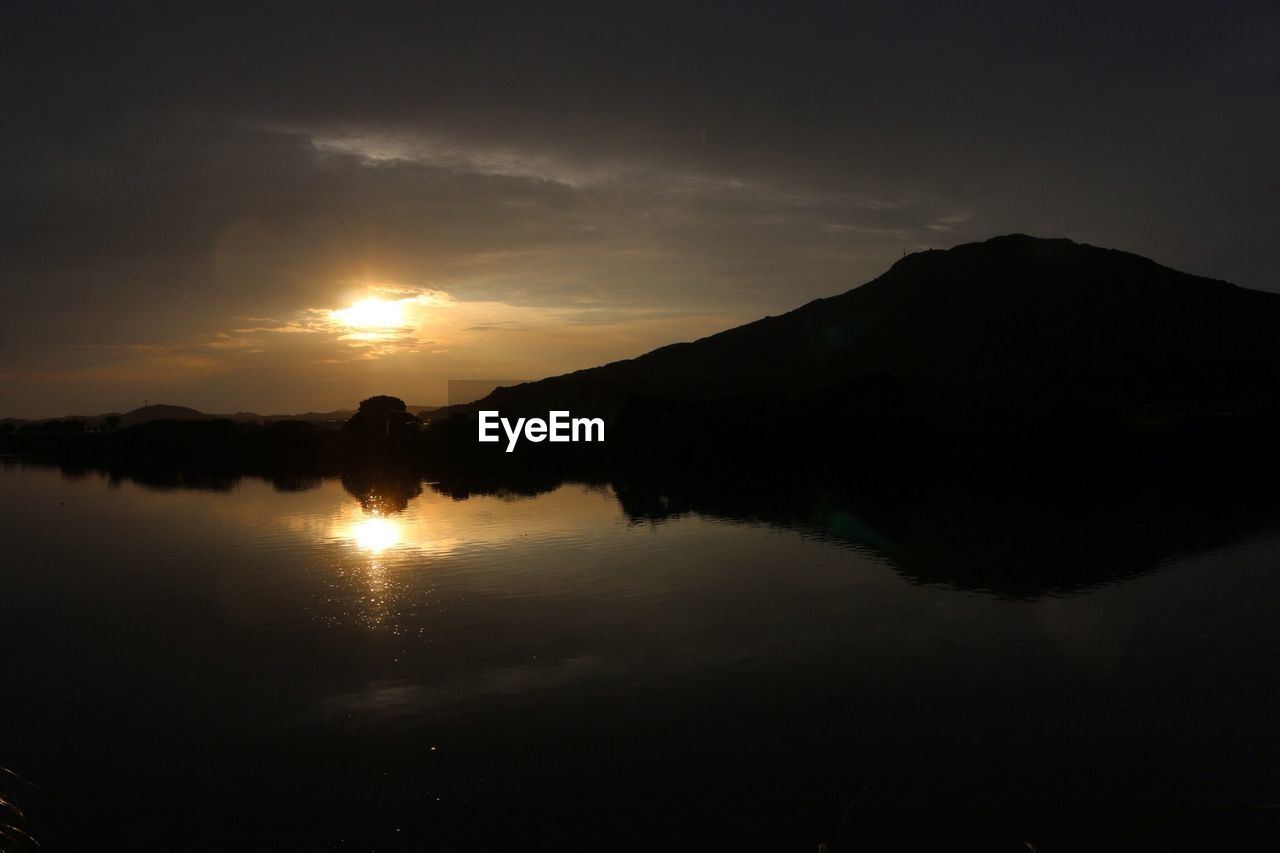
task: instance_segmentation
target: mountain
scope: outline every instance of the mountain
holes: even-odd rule
[[[189,407],[167,404],[150,404],[122,414],[113,412],[96,415],[71,415],[60,418],[32,419],[4,418],[0,422],[17,425],[46,423],[53,421],[66,421],[83,422],[92,426],[100,424],[109,418],[116,418],[118,427],[126,427],[156,421],[181,421],[226,420],[241,422],[305,421],[319,423],[346,421],[355,413],[356,409],[341,409],[324,412],[310,411],[301,413],[261,415],[253,412],[237,412],[230,414],[210,414]],[[421,405],[410,407],[411,411],[429,413],[438,407]]]
[[[150,404],[130,411],[120,416],[119,426],[126,427],[161,420],[187,421],[208,419],[210,416],[191,408],[177,405],[159,404]]]
[[[1190,418],[1274,412],[1280,395],[1280,296],[1179,272],[1133,254],[1057,239],[1011,235],[904,257],[881,276],[850,291],[696,341],[663,347],[636,358],[496,391],[463,410],[496,409],[506,415],[568,409],[577,414],[636,420],[637,413],[720,404],[760,417],[773,410],[837,416],[857,424],[984,428],[1083,421],[1138,425]]]

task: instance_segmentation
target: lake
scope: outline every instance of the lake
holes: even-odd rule
[[[1272,489],[1249,495],[1110,488],[1046,496],[926,486],[860,494],[689,494],[648,486],[566,484],[537,495],[450,495],[429,484],[329,479],[151,485],[94,473],[73,474],[8,461],[0,471],[0,638],[5,652],[0,700],[0,763],[27,781],[5,783],[45,850],[818,850],[1137,850],[1278,849],[1280,838],[1280,506]]]

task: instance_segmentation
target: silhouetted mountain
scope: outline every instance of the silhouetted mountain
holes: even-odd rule
[[[1016,235],[905,257],[882,276],[854,290],[690,343],[667,346],[637,358],[495,391],[479,402],[432,412],[426,429],[399,397],[372,397],[336,432],[337,419],[308,424],[248,416],[222,420],[181,406],[151,406],[129,413],[116,424],[69,419],[31,424],[0,423],[0,451],[82,460],[169,457],[191,463],[266,467],[278,454],[293,472],[305,470],[304,461],[379,455],[378,465],[419,469],[462,488],[547,483],[560,478],[598,479],[615,473],[751,471],[754,476],[813,478],[864,477],[873,466],[900,476],[908,470],[982,476],[999,467],[1035,466],[1051,476],[1084,476],[1082,464],[1103,475],[1114,469],[1196,464],[1209,469],[1280,461],[1280,319],[1280,297],[1178,272],[1134,255],[1070,242]],[[605,443],[525,443],[513,454],[500,442],[478,444],[473,413],[496,408],[504,417],[541,416],[554,409],[608,420]]]
[[[179,421],[205,420],[211,417],[197,410],[182,406],[162,404],[152,404],[135,409],[120,416],[119,426],[128,427],[160,420]]]
[[[806,410],[840,415],[852,422],[926,422],[935,427],[1000,427],[1068,421],[1104,421],[1134,425],[1225,413],[1244,414],[1275,410],[1280,369],[1280,296],[1182,273],[1132,254],[1056,239],[1011,235],[945,250],[908,255],[880,277],[850,291],[690,343],[674,344],[633,359],[496,391],[470,407],[520,413],[569,408],[576,414],[624,417],[637,405],[643,412],[674,403],[677,417],[687,404],[736,400],[762,416],[769,407],[802,404]]]
[[[70,415],[58,418],[39,418],[35,419],[9,418],[0,419],[0,425],[9,424],[15,427],[34,424],[45,424],[57,422],[80,422],[91,428],[109,428],[126,427],[158,420],[228,420],[238,422],[251,422],[270,423],[278,421],[302,421],[320,423],[346,422],[358,410],[346,408],[328,411],[312,411],[290,414],[270,414],[264,415],[253,412],[241,411],[229,414],[216,414],[206,413],[189,407],[165,404],[152,404],[125,413],[111,412],[95,415]],[[418,405],[410,407],[421,415],[429,414],[438,407]]]

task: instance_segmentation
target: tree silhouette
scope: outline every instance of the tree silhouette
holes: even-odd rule
[[[361,401],[357,413],[350,418],[344,426],[344,431],[348,434],[367,441],[388,441],[416,433],[422,424],[418,419],[406,411],[406,404],[402,399],[387,395],[377,395]]]

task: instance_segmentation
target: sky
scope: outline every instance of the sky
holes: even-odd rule
[[[875,277],[904,253],[1019,232],[1127,249],[1186,271],[1280,292],[1280,4],[784,3],[85,4],[2,0],[0,13],[4,132],[0,136],[0,416],[39,417],[130,410],[150,400],[221,412],[286,413],[349,407],[370,394],[390,393],[416,404],[444,404],[448,379],[535,379],[639,354],[840,293]]]

